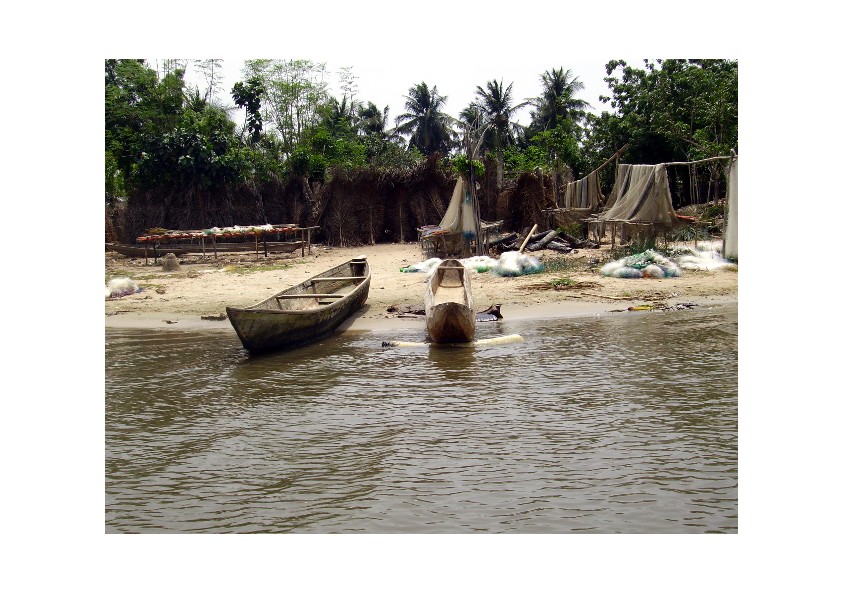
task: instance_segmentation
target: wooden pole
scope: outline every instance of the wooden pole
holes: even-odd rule
[[[519,252],[522,253],[530,239],[536,230],[538,226],[539,225],[535,224],[534,225],[525,239],[519,249]]]
[[[733,158],[730,156],[720,156],[716,157],[708,158],[700,160],[685,162],[672,162],[662,163],[666,166],[673,165],[690,165],[719,160],[730,160]]]

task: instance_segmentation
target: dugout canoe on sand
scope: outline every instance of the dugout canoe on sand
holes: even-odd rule
[[[256,353],[295,347],[327,336],[352,314],[362,307],[368,296],[371,277],[370,269],[366,258],[361,256],[336,266],[271,296],[255,305],[247,307],[226,307],[227,316],[246,350]]]
[[[447,259],[438,264],[426,284],[425,303],[426,329],[432,342],[439,343],[471,342],[474,338],[476,318],[472,296],[470,274],[467,268],[456,259]]]

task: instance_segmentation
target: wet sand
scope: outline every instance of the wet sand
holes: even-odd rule
[[[284,288],[356,256],[366,255],[373,273],[367,305],[342,325],[339,331],[424,327],[424,318],[399,315],[388,310],[395,307],[424,305],[425,273],[407,273],[400,270],[427,259],[416,242],[349,248],[329,248],[314,245],[311,255],[291,254],[266,257],[247,254],[218,259],[181,255],[179,271],[163,271],[162,261],[129,258],[107,251],[105,258],[106,280],[118,277],[129,277],[141,288],[142,292],[105,300],[105,328],[171,328],[183,330],[232,330],[229,321],[223,317],[226,305],[245,306],[255,303]],[[472,274],[473,296],[477,312],[500,303],[502,315],[507,318],[546,318],[597,315],[648,303],[708,305],[714,303],[735,303],[738,295],[737,270],[687,271],[681,277],[661,279],[625,279],[604,277],[598,273],[599,264],[611,261],[609,249],[594,249],[566,255],[547,250],[531,253],[542,262],[571,261],[570,268],[517,277],[499,277],[489,272]],[[565,276],[579,284],[573,289],[555,290],[549,282]]]

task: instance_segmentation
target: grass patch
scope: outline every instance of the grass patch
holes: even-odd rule
[[[561,277],[548,281],[527,285],[524,289],[537,290],[572,290],[595,289],[601,286],[599,283],[591,281],[578,281],[568,277]]]
[[[543,270],[546,272],[562,272],[575,271],[583,267],[585,263],[584,263],[582,258],[576,258],[558,257],[544,262],[543,263]]]
[[[114,270],[105,275],[105,283],[108,284],[111,279],[126,277],[131,279],[134,281],[142,281],[157,278],[161,278],[163,274],[157,273],[152,273],[136,274],[123,270]]]
[[[571,287],[577,285],[577,281],[568,277],[564,277],[560,278],[557,278],[550,281],[551,286],[555,289],[562,289]]]
[[[263,272],[279,270],[284,270],[290,267],[290,264],[264,264],[248,265],[234,264],[223,267],[223,271],[227,273],[232,273],[241,275],[250,274],[258,272]]]
[[[586,239],[585,228],[585,224],[581,223],[575,223],[564,226],[558,227],[558,233],[563,232],[572,236],[579,239]]]

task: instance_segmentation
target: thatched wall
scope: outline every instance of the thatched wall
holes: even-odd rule
[[[554,206],[554,197],[552,176],[539,171],[522,173],[516,180],[505,182],[497,201],[497,207],[496,218],[504,221],[503,230],[518,231],[536,224],[542,227],[547,225],[547,217],[543,210]]]
[[[208,189],[195,188],[188,191],[135,194],[130,196],[122,217],[113,217],[107,225],[107,235],[128,243],[152,228],[193,230],[240,225],[293,223],[303,226],[320,226],[315,240],[335,246],[354,246],[388,242],[413,241],[417,239],[417,227],[440,224],[457,178],[436,154],[413,168],[404,171],[373,168],[336,170],[328,172],[327,181],[311,183],[304,179],[274,180],[258,184],[240,184]],[[533,224],[544,225],[546,220],[542,210],[553,205],[553,182],[550,175],[536,172],[522,174],[514,181],[504,180],[499,193],[495,162],[489,158],[478,191],[482,219],[490,221],[504,220],[503,230],[518,231]]]

